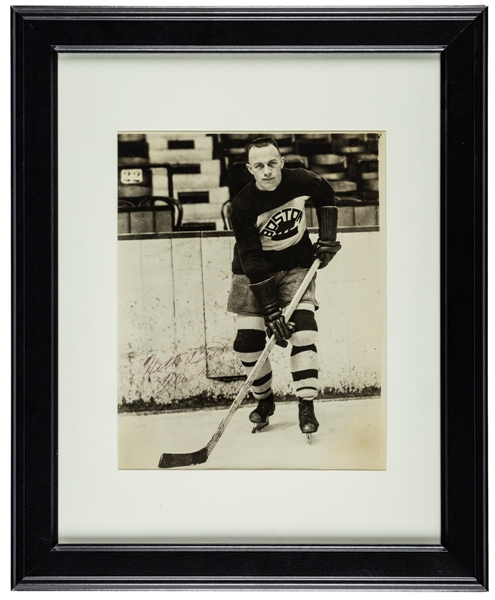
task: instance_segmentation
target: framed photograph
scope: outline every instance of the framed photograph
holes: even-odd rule
[[[203,9],[17,7],[12,9],[14,266],[13,588],[20,590],[106,589],[181,590],[487,590],[486,355],[486,7],[442,8]]]
[[[119,132],[118,183],[119,246],[118,251],[119,469],[187,468],[232,469],[386,469],[386,404],[381,389],[381,368],[386,320],[382,276],[385,271],[385,230],[379,223],[379,208],[385,206],[384,184],[380,195],[379,159],[384,153],[384,132],[272,132],[268,135],[254,132]],[[328,202],[323,214],[336,215],[335,231],[321,231],[340,238],[331,249],[349,246],[346,260],[343,252],[328,271],[313,275],[315,281],[304,290],[290,317],[283,317],[293,330],[264,357],[266,323],[256,304],[244,302],[251,289],[239,259],[250,227],[260,231],[259,257],[279,269],[276,280],[284,310],[288,307],[314,260],[312,248],[324,223],[319,202]],[[264,203],[255,215],[244,214],[236,198],[243,188],[252,200]],[[285,191],[272,205],[265,206],[265,188],[278,176]],[[255,170],[256,153],[273,152],[274,173]],[[270,434],[260,440],[246,434],[260,432],[269,427]],[[195,446],[208,448],[204,452],[186,451]],[[305,448],[306,441],[319,446],[319,450]],[[206,430],[213,442],[200,441]],[[218,442],[221,450],[209,458]],[[163,452],[165,444],[176,452]]]

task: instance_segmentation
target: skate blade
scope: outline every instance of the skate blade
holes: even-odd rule
[[[314,434],[310,433],[306,433],[306,436],[309,444],[311,445],[313,440],[312,435]]]
[[[267,421],[260,423],[256,424],[252,430],[252,434],[260,432],[265,428],[268,426],[269,422],[268,418]]]

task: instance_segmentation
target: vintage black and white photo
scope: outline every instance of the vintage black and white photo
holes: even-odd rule
[[[134,131],[118,133],[118,457],[120,469],[316,469],[381,470],[386,468],[386,396],[384,387],[385,327],[385,222],[384,171],[385,133],[380,131],[286,132],[206,132]]]

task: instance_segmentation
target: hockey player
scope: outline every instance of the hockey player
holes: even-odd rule
[[[313,402],[318,390],[318,369],[316,341],[317,331],[315,312],[318,306],[315,296],[315,278],[310,284],[288,323],[281,310],[289,304],[317,255],[321,260],[320,268],[326,267],[340,248],[340,243],[330,240],[328,220],[325,216],[325,207],[335,205],[333,189],[326,180],[305,169],[284,169],[284,160],[275,141],[268,137],[255,139],[247,148],[247,169],[255,178],[237,194],[231,205],[231,220],[236,241],[232,264],[232,280],[227,309],[236,314],[237,334],[233,345],[247,373],[254,367],[265,346],[266,334],[275,336],[277,344],[286,347],[291,342],[291,371],[299,408],[299,424],[302,432],[310,435],[318,430],[319,424],[315,416]],[[259,376],[252,384],[252,392],[258,404],[248,417],[255,425],[253,432],[263,429],[276,409],[272,389],[272,368],[268,359]],[[319,223],[319,238],[315,245],[311,243],[306,225],[305,204],[309,199],[316,206]]]

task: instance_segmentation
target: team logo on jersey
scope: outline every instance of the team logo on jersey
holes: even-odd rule
[[[275,213],[261,231],[261,234],[275,241],[279,241],[284,240],[296,235],[298,232],[298,226],[302,219],[303,213],[300,209],[292,207],[287,207]]]

